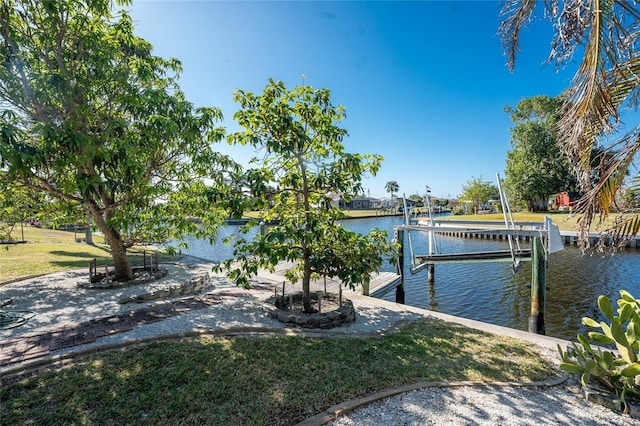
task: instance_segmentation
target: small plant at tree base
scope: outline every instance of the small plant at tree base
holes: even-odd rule
[[[361,179],[367,174],[375,175],[381,164],[381,156],[345,153],[342,141],[348,132],[335,124],[345,117],[344,108],[331,104],[328,89],[315,90],[309,86],[302,86],[288,92],[283,83],[270,80],[262,95],[237,90],[233,98],[242,106],[234,117],[245,130],[229,136],[229,142],[252,146],[263,153],[263,157],[254,159],[253,164],[259,164],[260,168],[248,171],[246,181],[254,200],[263,200],[262,220],[276,223],[250,241],[238,238],[235,243],[234,258],[220,265],[238,285],[248,286],[248,279],[256,274],[260,268],[272,269],[279,261],[291,261],[295,266],[286,273],[291,282],[302,281],[304,312],[310,312],[310,282],[312,275],[337,277],[347,286],[368,285],[371,273],[376,271],[386,255],[393,254],[385,232],[373,228],[366,236],[345,229],[338,221],[344,216],[330,196],[339,196],[348,201],[351,196],[362,193]],[[245,227],[244,232],[258,224],[256,220]]]
[[[612,351],[592,346],[586,336],[580,333],[577,337],[579,344],[572,343],[572,347],[565,352],[558,346],[562,361],[559,368],[571,374],[581,374],[582,385],[586,386],[592,379],[606,388],[616,393],[626,408],[626,397],[631,396],[639,396],[636,386],[640,373],[640,363],[638,359],[640,343],[640,301],[626,291],[620,290],[621,297],[617,302],[619,308],[615,312],[611,301],[605,295],[598,297],[598,306],[608,322],[603,321],[599,322],[589,317],[584,317],[581,322],[587,326],[601,331],[591,331],[587,333],[589,338],[596,343],[604,345],[615,345],[618,355]]]

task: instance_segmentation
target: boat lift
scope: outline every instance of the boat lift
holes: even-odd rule
[[[399,231],[406,231],[411,259],[411,274],[416,274],[431,265],[442,263],[482,262],[512,262],[514,273],[519,270],[521,261],[530,261],[532,256],[531,249],[520,248],[520,238],[527,238],[539,237],[546,243],[545,254],[552,253],[563,249],[563,245],[559,230],[549,217],[545,217],[544,222],[532,222],[514,221],[508,201],[502,187],[500,177],[496,174],[504,219],[504,226],[500,225],[495,221],[434,220],[431,211],[430,188],[427,187],[425,201],[428,211],[428,218],[418,220],[416,224],[411,224],[407,211],[406,199],[404,207],[405,217],[404,224],[394,227],[394,232],[397,236]],[[455,253],[438,253],[435,235],[439,233],[496,235],[509,240],[509,250]],[[411,236],[412,231],[428,234],[428,254],[414,254]]]
[[[541,222],[514,222],[508,201],[502,187],[500,176],[496,174],[504,219],[504,226],[498,226],[499,222],[491,221],[434,220],[431,211],[430,188],[427,187],[425,202],[429,214],[427,219],[418,220],[416,224],[410,224],[405,198],[404,203],[404,225],[394,226],[394,238],[401,246],[398,259],[398,273],[403,275],[404,248],[403,243],[406,230],[411,258],[411,275],[415,274],[429,266],[428,282],[433,283],[433,265],[440,263],[485,262],[511,261],[514,273],[519,271],[521,261],[532,261],[531,302],[531,314],[529,318],[529,331],[533,333],[545,334],[544,317],[545,303],[547,254],[559,251],[564,248],[558,227],[547,217]],[[509,250],[501,250],[459,253],[438,253],[435,237],[439,233],[485,235],[506,238],[509,242]],[[418,255],[414,254],[411,231],[429,234],[428,254]],[[519,242],[522,237],[532,239],[532,249],[521,249]],[[397,294],[404,300],[404,289],[399,285]]]

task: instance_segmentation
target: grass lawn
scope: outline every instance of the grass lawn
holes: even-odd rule
[[[540,213],[518,212],[513,214],[514,221],[528,222],[544,222],[545,216],[549,216],[552,219],[553,223],[557,225],[561,231],[577,231],[579,215],[569,215],[568,213],[558,212],[560,213],[552,212]],[[439,217],[438,220],[449,220],[453,221],[460,220],[472,220],[495,221],[504,224],[504,218],[502,213],[494,213],[490,214],[458,215],[453,215],[445,217]]]
[[[544,217],[548,215],[561,231],[578,231],[578,221],[581,215],[571,215],[566,212],[549,212],[539,213],[517,212],[513,213],[514,221],[521,221],[544,222]],[[436,220],[471,220],[494,221],[504,223],[504,218],[501,212],[500,213],[486,214],[463,215],[435,216]],[[344,213],[349,218],[388,216],[392,214],[389,210],[345,210]],[[260,217],[260,212],[248,212],[245,217],[256,218]],[[613,218],[609,217],[604,223],[605,226],[613,223]]]
[[[108,246],[103,243],[103,237],[94,235],[94,246],[76,242],[74,232],[63,231],[25,226],[24,233],[25,244],[6,244],[0,245],[0,283],[13,279],[27,276],[88,267],[90,261],[95,258],[100,266],[111,262],[111,254]],[[128,251],[132,258],[139,257],[142,249],[135,248]],[[22,238],[20,230],[18,226],[11,235],[15,239]],[[77,234],[77,238],[84,237],[84,233]]]
[[[412,323],[396,333],[376,338],[309,338],[289,336],[270,337],[202,338],[156,343],[132,349],[106,352],[74,361],[70,367],[2,381],[0,388],[0,417],[4,424],[88,424],[94,425],[157,424],[275,425],[294,424],[336,404],[362,394],[398,385],[423,381],[446,381],[469,380],[480,381],[541,380],[554,375],[554,371],[526,343],[473,330],[433,319]]]
[[[514,221],[530,222],[544,222],[545,216],[549,216],[561,231],[578,231],[578,221],[581,215],[571,215],[565,212],[549,212],[539,213],[517,212],[513,214]],[[504,224],[504,218],[502,213],[495,213],[491,214],[485,214],[463,215],[436,216],[435,219],[441,221],[471,220],[486,221],[495,221]],[[378,216],[382,215],[379,211],[373,210],[351,210],[344,213],[349,217],[365,217]],[[591,230],[596,231],[604,227],[611,226],[614,221],[613,214],[599,226],[595,221]]]

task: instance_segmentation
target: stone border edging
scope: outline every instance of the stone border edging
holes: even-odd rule
[[[148,273],[151,275],[144,278],[134,278],[131,280],[122,282],[115,280],[110,280],[106,282],[101,282],[93,283],[90,278],[88,283],[83,281],[77,283],[77,287],[88,290],[110,290],[121,289],[153,282],[165,277],[169,274],[167,269],[158,269],[157,271]],[[136,270],[136,267],[132,268]]]
[[[322,426],[329,422],[334,420],[340,416],[379,400],[416,390],[437,387],[461,387],[468,386],[479,387],[483,386],[488,387],[551,387],[560,385],[567,381],[570,377],[566,372],[561,376],[543,381],[529,382],[521,382],[517,381],[507,382],[478,382],[470,381],[448,382],[434,381],[436,382],[419,382],[412,384],[399,386],[378,391],[362,396],[354,398],[331,407],[326,410],[299,423],[295,426]]]
[[[118,304],[141,303],[159,299],[172,298],[176,297],[201,293],[206,290],[211,286],[211,280],[208,272],[203,272],[190,279],[189,281],[184,283],[133,296],[122,297],[118,300]],[[165,268],[163,277],[166,276],[168,271]]]
[[[268,317],[278,320],[280,323],[296,325],[306,329],[328,329],[335,328],[351,324],[357,319],[353,302],[349,299],[344,298],[338,308],[324,312],[307,313],[284,309],[288,304],[288,300],[297,302],[301,302],[303,298],[303,292],[295,292],[285,296],[279,296],[275,298],[273,305],[269,309],[268,302],[265,307]],[[338,303],[338,295],[333,293],[313,292],[311,296],[319,299],[323,297],[333,302]],[[274,299],[268,298],[267,302]]]
[[[0,282],[0,287],[10,284],[30,279],[32,279],[51,274],[52,273],[40,273],[42,274],[37,274],[26,276],[14,278],[9,280]],[[66,272],[64,271],[58,271],[61,272]]]

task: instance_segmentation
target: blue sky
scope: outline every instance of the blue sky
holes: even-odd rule
[[[216,106],[222,108],[225,119],[222,124],[230,131],[239,130],[232,117],[237,108],[231,98],[236,88],[260,93],[270,78],[283,81],[289,89],[302,83],[301,74],[306,76],[305,84],[331,90],[333,103],[346,107],[347,117],[341,124],[350,133],[344,144],[348,152],[381,154],[385,159],[377,177],[364,179],[363,185],[372,197],[389,197],[384,188],[387,181],[396,180],[404,194],[424,193],[425,186],[430,186],[434,196],[455,198],[471,177],[481,177],[495,183],[495,173],[504,174],[512,124],[503,109],[527,97],[543,94],[555,97],[569,84],[576,66],[557,71],[554,65],[544,65],[549,52],[552,33],[551,23],[542,19],[532,22],[524,33],[515,72],[508,72],[498,35],[500,3],[491,1],[350,2],[220,1],[135,1],[129,9],[135,24],[135,33],[152,43],[155,55],[179,58],[184,68],[180,84],[188,99],[196,105]],[[254,153],[249,148],[229,147],[225,143],[217,147],[245,164]]]

